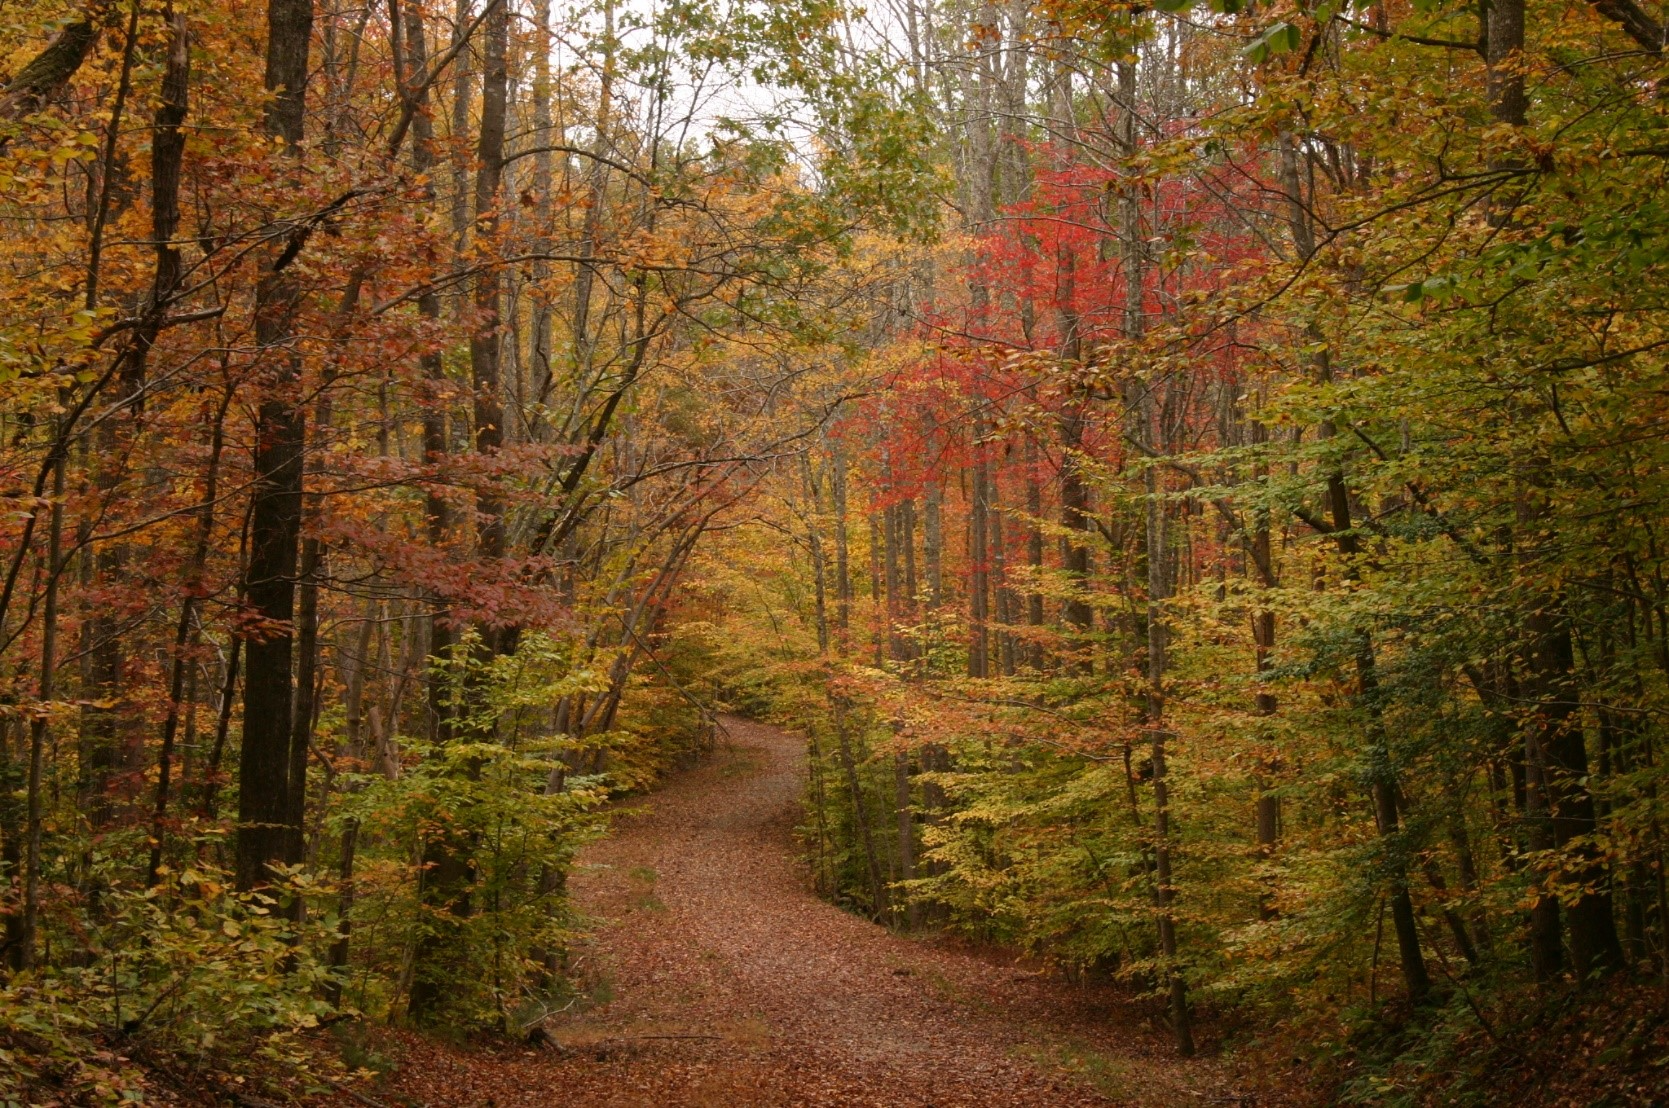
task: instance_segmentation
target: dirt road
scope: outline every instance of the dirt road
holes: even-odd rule
[[[791,829],[804,768],[803,739],[773,727],[729,718],[729,740],[712,759],[635,804],[610,837],[587,848],[571,880],[572,893],[598,929],[575,960],[599,1002],[551,1021],[560,1050],[481,1053],[440,1051],[431,1060],[451,1075],[426,1074],[420,1097],[427,1104],[630,1105],[953,1105],[1223,1104],[1223,1077],[1211,1061],[1177,1062],[1145,1009],[1112,989],[1078,986],[993,958],[897,935],[817,899],[796,856]],[[415,1083],[419,1077],[408,1067],[396,1083]]]

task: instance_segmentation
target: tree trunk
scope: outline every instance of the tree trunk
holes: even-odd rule
[[[1088,534],[1091,526],[1088,489],[1083,479],[1081,454],[1086,426],[1082,400],[1075,391],[1065,399],[1058,419],[1061,454],[1059,481],[1061,525],[1068,532],[1060,541],[1061,562],[1070,592],[1063,609],[1069,648],[1078,672],[1089,673],[1093,664],[1087,637],[1093,626],[1093,612],[1087,598],[1090,564]],[[1057,305],[1061,358],[1068,363],[1078,363],[1083,357],[1081,326],[1076,309],[1076,256],[1068,246],[1060,251],[1055,262],[1059,271]],[[1076,133],[1070,67],[1064,59],[1057,64],[1052,78],[1053,124],[1064,137]],[[1123,113],[1127,128],[1133,127],[1133,107]],[[1128,220],[1127,206],[1121,200],[1121,220]],[[1125,284],[1130,287],[1131,275],[1126,273]]]
[[[907,656],[905,642],[901,633],[904,606],[900,568],[900,552],[902,524],[900,505],[894,504],[885,508],[881,514],[882,560],[884,569],[885,615],[885,635],[888,646],[888,656],[895,664],[903,662]]]
[[[1146,470],[1148,583],[1148,658],[1147,721],[1150,737],[1150,756],[1154,802],[1154,838],[1155,898],[1161,954],[1165,957],[1171,1023],[1179,1054],[1190,1057],[1194,1052],[1191,1012],[1179,959],[1174,908],[1175,892],[1171,850],[1172,838],[1166,753],[1169,736],[1165,715],[1168,622],[1164,605],[1169,596],[1169,554],[1164,507],[1156,468]]]
[[[1554,848],[1560,851],[1559,880],[1583,890],[1567,910],[1571,959],[1579,982],[1622,968],[1624,961],[1614,918],[1610,871],[1590,840],[1596,828],[1594,797],[1588,786],[1589,765],[1574,667],[1574,654],[1569,626],[1558,610],[1541,606],[1527,614],[1523,628],[1527,638],[1527,665],[1539,704],[1538,719],[1530,725],[1535,734],[1533,747],[1548,801],[1548,827]]]
[[[813,471],[809,454],[801,453],[800,460],[802,483],[807,503],[807,530],[808,552],[812,563],[815,607],[814,614],[819,653],[826,656],[830,647],[830,634],[827,599],[827,570],[821,536],[821,498],[819,488]]]
[[[65,463],[60,455],[54,472],[45,564],[46,586],[42,614],[42,636],[38,691],[40,709],[30,723],[25,789],[26,831],[23,902],[19,938],[20,946],[14,956],[17,968],[27,968],[35,964],[38,924],[43,812],[42,775],[47,723],[45,711],[55,694],[58,617],[58,583],[62,567],[62,515],[65,486]]]
[[[445,549],[450,528],[450,508],[440,491],[440,471],[445,463],[449,444],[447,418],[450,395],[441,351],[431,347],[419,355],[423,381],[422,430],[423,466],[432,476],[425,484],[425,528],[428,545],[437,552]],[[434,138],[426,85],[406,92],[415,102],[411,164],[414,174],[425,177],[436,164]],[[415,0],[406,0],[402,31],[406,54],[405,73],[409,82],[425,72],[430,62],[421,5]],[[427,687],[431,738],[438,742],[448,741],[451,734],[451,708],[446,702],[445,681],[431,668]],[[453,636],[447,614],[449,599],[435,592],[428,597],[429,656],[444,657],[450,648]],[[439,295],[432,290],[426,290],[417,297],[418,315],[437,332],[443,312]]]
[[[899,504],[899,537],[903,566],[903,607],[905,616],[913,626],[917,621],[917,607],[920,585],[918,578],[915,542],[916,518],[914,498],[907,498]],[[909,655],[914,658],[918,652],[918,644],[911,641]]]
[[[1574,672],[1574,650],[1562,599],[1532,585],[1523,616],[1524,653],[1533,696],[1540,704],[1538,719],[1526,728],[1526,766],[1532,793],[1545,793],[1545,822],[1538,811],[1531,824],[1532,848],[1546,849],[1548,845],[1571,856],[1560,861],[1560,879],[1584,890],[1569,911],[1571,955],[1579,981],[1621,967],[1623,959],[1613,913],[1609,868],[1584,839],[1595,827],[1594,800],[1587,783],[1588,760]],[[1485,44],[1491,117],[1496,123],[1517,128],[1526,126],[1528,102],[1522,64],[1526,15],[1524,0],[1495,0],[1488,6]],[[1558,970],[1558,901],[1543,893],[1532,906],[1532,960],[1538,979],[1547,980]],[[1532,500],[1521,514],[1525,524],[1540,526],[1546,509]],[[1512,219],[1509,209],[1493,211],[1492,221],[1504,225]]]
[[[1005,676],[1011,676],[1015,670],[1015,643],[1011,627],[1015,622],[1015,595],[1007,580],[1006,518],[1001,501],[1000,470],[993,465],[989,474],[987,494],[989,503],[988,518],[990,529],[989,545],[991,569],[991,584],[998,628],[995,653],[998,671]]]
[[[83,795],[91,798],[90,821],[96,829],[108,823],[113,813],[108,794],[111,771],[124,761],[135,769],[138,740],[131,720],[117,705],[125,690],[124,627],[113,597],[98,601],[84,625],[85,687],[93,691],[92,703],[83,708],[81,744],[88,757],[83,768]],[[116,93],[106,129],[97,175],[97,198],[91,210],[84,306],[90,312],[100,306],[103,243],[115,182],[126,175],[116,156],[125,106],[130,91],[140,10],[137,4],[130,9]],[[102,512],[115,506],[129,448],[124,440],[135,430],[117,419],[103,421],[96,431],[92,463]],[[149,346],[161,328],[160,313],[166,305],[153,302],[145,311],[143,321],[120,359],[116,404],[136,415]],[[112,542],[94,552],[91,520],[85,520],[80,530],[84,543],[84,567],[91,568],[98,582],[113,591],[122,581],[126,559],[124,543]]]
[[[159,103],[154,115],[152,133],[152,228],[155,256],[151,313],[160,327],[162,306],[173,293],[179,281],[181,257],[173,241],[178,222],[180,173],[184,147],[183,123],[187,115],[189,84],[189,38],[184,14],[169,11],[170,38]],[[203,496],[199,504],[198,531],[187,575],[186,594],[181,603],[170,665],[168,709],[163,726],[152,820],[150,853],[145,882],[147,888],[157,884],[163,853],[166,815],[170,799],[175,741],[179,729],[187,672],[193,667],[188,650],[195,637],[194,626],[199,598],[204,589],[203,574],[211,548],[224,424],[234,391],[228,387],[213,426]],[[154,342],[154,332],[145,343]]]
[[[910,759],[908,754],[899,751],[894,758],[895,801],[900,865],[900,879],[911,882],[916,876],[916,866],[910,779]],[[920,925],[920,906],[913,894],[906,892],[903,896],[906,924],[912,929]]]
[[[482,83],[482,108],[477,149],[478,168],[475,185],[475,234],[478,247],[495,252],[501,220],[500,205],[509,86],[508,73],[509,4],[500,1],[486,17]],[[476,282],[474,301],[476,323],[470,339],[470,358],[474,391],[474,450],[480,455],[495,455],[504,445],[504,412],[501,394],[501,301],[504,289],[501,268],[489,258]],[[478,556],[496,563],[504,556],[504,503],[489,482],[478,489],[476,497]],[[483,627],[483,639],[495,646],[497,637]]]
[[[547,230],[555,223],[553,157],[548,147],[555,142],[552,108],[554,92],[550,62],[553,42],[550,0],[534,0],[534,19],[532,100],[534,140],[539,152],[533,155],[534,230],[531,245],[535,253],[550,252],[551,244]],[[535,380],[533,398],[541,407],[548,401],[554,384],[552,360],[552,313],[550,301],[545,296],[535,296],[532,308],[529,364]],[[530,275],[533,287],[541,287],[548,278],[548,263],[541,259],[533,263]],[[547,424],[536,418],[531,426],[534,434]]]
[[[943,586],[943,485],[935,466],[929,465],[925,483],[923,502],[923,558],[926,577],[927,601],[930,610],[935,611],[944,603]]]
[[[837,442],[831,452],[831,486],[835,551],[837,651],[843,655],[847,652],[853,594],[850,571],[847,517],[847,473],[843,448]]]
[[[1266,865],[1273,858],[1280,833],[1280,798],[1272,789],[1271,779],[1280,769],[1278,750],[1264,737],[1257,755],[1255,817],[1255,833],[1258,856]],[[1253,614],[1254,663],[1259,682],[1254,699],[1254,713],[1261,718],[1273,717],[1277,709],[1277,700],[1266,682],[1276,641],[1276,612],[1261,600]],[[1255,509],[1255,517],[1249,543],[1249,553],[1260,591],[1274,589],[1280,584],[1275,573],[1268,511],[1260,507]],[[1269,920],[1276,914],[1267,879],[1259,904],[1260,918]],[[1262,423],[1254,420],[1251,425],[1251,439],[1254,444],[1266,442],[1266,433]],[[1261,484],[1267,479],[1266,468],[1260,463],[1254,478]]]
[[[1159,468],[1149,465],[1144,471],[1147,584],[1147,674],[1146,709],[1154,804],[1153,860],[1160,951],[1164,959],[1170,1018],[1178,1052],[1185,1057],[1195,1053],[1191,1012],[1179,955],[1174,906],[1175,896],[1167,751],[1169,737],[1166,715],[1169,621],[1166,605],[1171,593],[1173,555]],[[1141,292],[1145,281],[1145,260],[1141,246],[1141,214],[1137,194],[1126,188],[1120,195],[1121,266],[1126,290],[1123,321],[1126,340],[1135,344],[1145,336],[1146,323]],[[1160,456],[1171,449],[1169,404],[1161,402],[1156,390],[1170,386],[1155,379],[1142,386],[1137,411],[1139,441],[1145,442],[1151,455]],[[1126,153],[1135,154],[1135,64],[1120,60],[1117,69]]]
[[[985,431],[984,418],[975,418],[973,436],[972,486],[968,521],[969,617],[968,672],[969,677],[981,678],[989,675],[989,573],[987,545],[989,536],[988,509],[988,465],[981,440]]]
[[[871,643],[874,667],[883,668],[889,619],[883,600],[883,577],[882,562],[884,542],[881,515],[871,512],[868,517],[869,529],[869,576],[871,608]]]
[[[1034,582],[1040,578],[1044,562],[1044,537],[1041,525],[1043,516],[1042,487],[1038,472],[1039,461],[1037,444],[1033,436],[1027,435],[1024,446],[1025,484],[1025,500],[1028,519],[1026,528],[1027,546],[1026,557]],[[1027,613],[1026,622],[1033,635],[1027,651],[1027,661],[1031,668],[1039,673],[1044,670],[1046,663],[1043,641],[1035,637],[1045,622],[1044,596],[1034,588],[1027,593]]]
[[[851,799],[854,825],[864,851],[871,891],[871,911],[877,918],[886,911],[888,902],[873,835],[870,829],[865,800],[858,773],[849,733],[846,706],[837,698],[831,698],[838,750]]]
[[[1093,612],[1087,600],[1089,568],[1088,531],[1090,526],[1088,492],[1083,481],[1079,453],[1082,448],[1085,419],[1076,401],[1069,401],[1059,420],[1062,455],[1059,483],[1061,524],[1068,534],[1059,541],[1061,562],[1070,592],[1062,613],[1067,629],[1067,647],[1070,655],[1077,659],[1074,669],[1086,673],[1092,664],[1085,638],[1092,629]]]
[[[277,267],[287,258],[287,250],[262,274],[257,291],[256,340],[271,377],[257,416],[249,558],[244,587],[247,604],[264,625],[250,633],[246,646],[243,747],[240,757],[236,879],[239,889],[250,889],[269,880],[271,865],[285,860],[290,833],[289,783],[293,726],[292,628],[301,515],[305,421],[298,357],[289,348],[301,290],[288,271]],[[269,0],[265,88],[272,98],[266,112],[265,133],[282,141],[289,157],[298,158],[305,119],[305,99],[313,10],[311,0]]]
[[[423,932],[414,956],[413,984],[408,999],[408,1015],[419,1024],[434,1018],[448,988],[447,967],[459,924],[472,913],[470,887],[474,872],[469,838],[452,827],[440,827],[427,834],[423,850],[422,900],[434,923]],[[500,2],[486,15],[482,70],[482,103],[474,200],[476,242],[489,251],[496,251],[509,85],[508,72],[509,6]],[[474,399],[474,450],[479,455],[495,455],[503,444],[503,408],[500,393],[501,331],[499,321],[502,281],[498,265],[490,257],[476,282],[474,304],[477,320],[469,342]],[[504,531],[502,499],[489,483],[476,491],[476,542],[478,558],[488,562],[494,575],[503,573]],[[481,650],[465,680],[465,695],[472,701],[480,694],[472,687],[477,666],[489,663],[506,645],[499,623],[480,626]]]
[[[1389,899],[1403,977],[1410,999],[1418,1004],[1430,993],[1430,981],[1421,950],[1417,922],[1408,885],[1407,864],[1396,800],[1397,774],[1391,757],[1390,742],[1383,718],[1383,698],[1378,679],[1372,636],[1366,629],[1357,629],[1354,655],[1358,697],[1367,718],[1369,789],[1378,833],[1385,851],[1389,885]],[[1348,492],[1342,473],[1336,470],[1328,476],[1328,496],[1336,547],[1345,564],[1346,580],[1355,580],[1354,560],[1360,555],[1360,542],[1354,532]],[[1330,438],[1336,432],[1330,420],[1322,422],[1321,438]]]

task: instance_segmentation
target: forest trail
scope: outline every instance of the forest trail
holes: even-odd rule
[[[399,1092],[430,1105],[974,1105],[1205,1104],[1231,1102],[1223,1074],[1211,1060],[1178,1061],[1145,1010],[1112,988],[1076,986],[1010,963],[896,935],[815,897],[791,837],[805,761],[803,738],[773,727],[727,717],[717,754],[631,805],[610,836],[587,847],[573,873],[570,888],[596,928],[576,958],[576,971],[599,984],[605,1003],[554,1018],[548,1026],[561,1049],[474,1052],[412,1043],[426,1058],[408,1058],[393,1081]]]

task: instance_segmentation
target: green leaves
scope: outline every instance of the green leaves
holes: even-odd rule
[[[1261,64],[1275,55],[1289,52],[1298,48],[1302,41],[1302,33],[1296,25],[1283,21],[1270,27],[1241,50],[1241,54],[1254,64]]]
[[[1197,5],[1197,0],[1153,0],[1151,6],[1156,10],[1173,14],[1189,10]],[[1237,14],[1246,8],[1245,0],[1207,0],[1206,6],[1213,12],[1220,14]]]
[[[1399,295],[1403,303],[1419,303],[1429,298],[1440,300],[1454,296],[1457,291],[1456,278],[1446,275],[1438,275],[1407,284],[1388,286],[1386,291],[1394,295]]]

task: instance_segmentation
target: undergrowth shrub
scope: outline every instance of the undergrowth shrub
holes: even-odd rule
[[[14,975],[0,992],[0,1087],[9,1099],[36,1099],[44,1090],[69,1101],[105,1102],[140,1097],[147,1081],[136,1062],[186,1084],[209,1072],[222,1081],[276,1069],[305,1085],[331,1064],[308,1046],[308,1033],[345,1013],[323,998],[331,973],[321,955],[334,934],[328,920],[309,918],[297,923],[287,906],[319,891],[312,879],[298,868],[265,893],[232,892],[228,874],[208,864],[167,872],[154,888],[136,887],[111,868],[97,910],[78,919],[75,947],[67,951],[60,935],[55,959]]]
[[[413,987],[423,974],[445,1000],[426,1020],[455,1034],[520,1033],[574,997],[565,957],[586,924],[569,906],[565,878],[578,848],[605,829],[608,798],[644,788],[670,768],[711,745],[712,717],[667,679],[633,679],[610,722],[578,737],[563,727],[558,707],[608,695],[613,656],[588,654],[573,638],[528,632],[513,652],[488,659],[471,633],[430,665],[455,722],[450,736],[414,735],[411,715],[374,750],[363,726],[355,742],[339,706],[321,713],[313,744],[324,784],[307,798],[307,858],[256,892],[235,892],[230,869],[234,827],[199,790],[182,798],[166,823],[158,882],[144,887],[151,826],[135,807],[95,833],[68,808],[48,812],[38,965],[9,974],[0,988],[0,1100],[103,1102],[147,1097],[157,1088],[314,1090],[353,1077],[366,1063],[361,1037],[341,1031],[346,1022],[405,1022]],[[452,903],[438,905],[424,890],[433,877],[424,844],[441,835],[464,854],[464,875]],[[672,655],[677,680],[690,683],[699,660]]]

